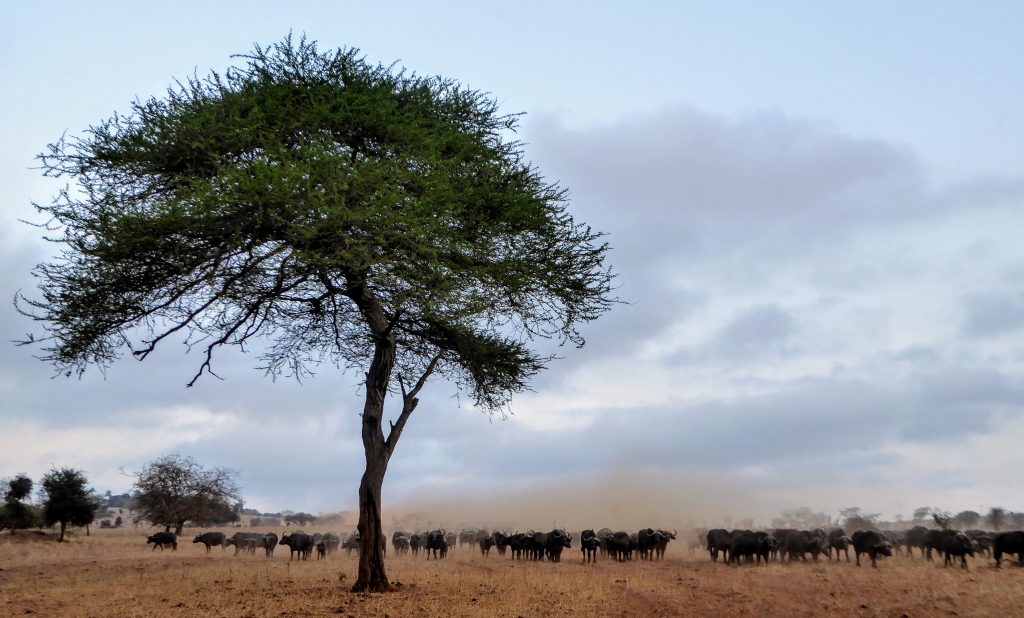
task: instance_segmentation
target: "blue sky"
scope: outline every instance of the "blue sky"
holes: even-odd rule
[[[138,98],[161,93],[173,79],[229,66],[232,55],[303,31],[323,47],[358,46],[370,59],[454,78],[495,95],[506,112],[526,112],[521,133],[532,161],[570,189],[575,215],[609,234],[624,296],[633,302],[593,325],[587,348],[569,353],[512,405],[513,418],[494,422],[451,399],[448,385],[430,384],[389,472],[386,500],[413,502],[428,493],[472,493],[498,474],[513,487],[576,485],[638,469],[677,480],[678,493],[690,495],[684,478],[704,488],[728,484],[757,499],[725,503],[717,496],[685,501],[693,518],[730,508],[734,517],[762,517],[800,503],[831,512],[856,503],[870,512],[907,513],[924,504],[956,509],[996,504],[1023,509],[1014,474],[1024,462],[1013,453],[1024,433],[1021,413],[1024,253],[1018,246],[1024,185],[1024,71],[1019,28],[1024,12],[1020,3],[586,3],[487,5],[479,3],[178,3],[141,8],[135,3],[67,3],[8,6],[0,26],[2,232],[6,294],[32,285],[28,270],[47,254],[37,230],[17,223],[58,188],[31,169],[34,155],[67,130],[72,136]],[[173,449],[239,470],[250,501],[260,508],[325,509],[352,506],[358,481],[357,384],[327,369],[311,384],[267,383],[244,356],[223,359],[227,380],[184,389],[195,361],[170,349],[143,364],[124,360],[103,379],[57,380],[23,348],[2,351],[0,421],[10,428],[0,440],[0,477],[24,470],[37,477],[51,465],[83,466],[104,489],[128,486],[120,472]],[[3,339],[14,339],[31,327],[8,308],[0,312]]]

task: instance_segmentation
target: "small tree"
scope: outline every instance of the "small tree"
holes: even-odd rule
[[[840,519],[845,530],[850,532],[860,530],[872,530],[877,529],[879,519],[881,515],[877,513],[873,514],[868,513],[864,513],[860,507],[852,507],[840,510]]]
[[[932,512],[932,507],[923,506],[925,507],[919,507],[913,511],[912,520],[915,524],[920,524],[925,522],[930,516]]]
[[[1007,517],[1005,508],[999,507],[991,507],[986,517],[986,522],[990,528],[996,531],[1000,531],[1005,526]]]
[[[187,521],[210,521],[219,515],[231,511],[231,504],[237,499],[239,490],[234,479],[235,471],[224,468],[205,469],[190,457],[172,454],[149,463],[136,476],[134,501],[141,518],[154,524],[164,526],[168,532],[172,527],[179,536]]]
[[[305,525],[313,523],[318,519],[309,513],[300,512],[285,516],[285,521],[287,525],[295,524],[300,525]]]
[[[60,533],[58,542],[63,542],[67,525],[86,526],[93,522],[100,504],[100,499],[94,496],[87,486],[87,479],[81,471],[69,468],[63,468],[49,471],[42,479],[42,512],[45,525],[60,524]]]
[[[975,528],[983,517],[977,512],[970,510],[965,510],[956,514],[953,518],[954,525],[963,530],[967,530]]]
[[[123,519],[121,516],[117,516],[115,520],[114,521],[114,526],[118,528],[120,528],[123,524]]]
[[[8,486],[4,494],[5,520],[4,526],[11,528],[11,535],[15,533],[16,529],[30,526],[33,522],[32,510],[23,502],[30,496],[33,485],[32,481],[26,474],[19,474],[14,478],[8,481]]]
[[[381,493],[388,464],[428,378],[439,373],[484,412],[501,411],[555,355],[532,348],[538,338],[583,346],[579,326],[602,315],[615,302],[602,235],[571,217],[565,190],[547,179],[525,159],[521,143],[512,139],[518,116],[501,114],[495,99],[442,77],[424,78],[390,66],[368,64],[354,48],[321,52],[313,42],[287,40],[244,56],[244,66],[177,84],[164,98],[133,102],[130,113],[105,120],[79,137],[54,143],[40,159],[46,174],[76,180],[79,190],[62,192],[52,204],[37,205],[65,248],[57,259],[34,269],[40,282],[38,298],[18,297],[18,307],[42,326],[42,356],[64,374],[75,375],[91,364],[108,365],[126,350],[145,360],[161,343],[179,335],[202,352],[190,385],[213,370],[213,354],[223,346],[247,347],[254,338],[265,337],[262,369],[272,375],[308,376],[321,360],[358,372],[364,389],[359,423],[366,464],[359,488],[360,564],[353,590],[390,590],[382,554]],[[386,396],[398,399],[385,434]]]

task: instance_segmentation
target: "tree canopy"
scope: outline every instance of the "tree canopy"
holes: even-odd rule
[[[234,480],[234,471],[224,468],[206,469],[189,457],[171,454],[149,463],[136,475],[134,501],[134,508],[140,512],[140,518],[169,529],[173,527],[179,535],[185,523],[190,521],[205,522],[224,520],[227,513],[231,513],[231,504],[237,500],[239,489]]]
[[[4,509],[2,521],[0,521],[0,529],[5,527],[10,528],[12,534],[19,528],[29,527],[34,521],[33,513],[30,507],[23,502],[31,495],[33,484],[31,478],[24,474],[19,474],[7,481],[7,487],[4,492]]]
[[[243,56],[246,66],[177,83],[164,98],[133,102],[131,110],[90,127],[83,136],[60,139],[39,157],[46,174],[76,181],[50,204],[37,204],[65,249],[55,261],[38,265],[39,298],[19,298],[19,307],[44,325],[44,358],[66,373],[82,372],[89,364],[108,365],[126,349],[143,359],[169,335],[184,333],[207,354],[196,376],[212,371],[212,352],[220,345],[240,345],[260,334],[273,343],[262,354],[264,370],[303,375],[311,364],[329,358],[343,365],[368,366],[373,354],[367,334],[393,333],[398,343],[396,361],[402,375],[418,375],[430,364],[471,392],[476,403],[493,409],[526,385],[546,360],[525,345],[529,338],[557,336],[582,344],[576,325],[595,318],[609,306],[610,274],[601,264],[607,247],[589,227],[574,222],[566,210],[566,193],[523,159],[520,142],[505,139],[516,126],[517,116],[498,114],[496,101],[444,78],[418,76],[367,63],[354,48],[319,54],[314,43],[290,41]]]
[[[143,360],[164,341],[180,337],[202,358],[189,384],[214,371],[213,353],[224,345],[244,347],[259,336],[261,367],[270,375],[306,376],[323,360],[365,375],[362,435],[367,465],[360,487],[360,534],[364,548],[355,589],[388,589],[380,549],[380,492],[387,465],[428,377],[440,373],[487,412],[501,409],[554,355],[533,345],[539,338],[583,346],[580,326],[602,315],[615,301],[603,235],[571,217],[566,191],[527,161],[515,133],[519,116],[500,113],[494,97],[442,77],[423,77],[391,65],[369,64],[355,48],[320,51],[314,42],[289,38],[239,57],[240,66],[175,83],[163,97],[132,102],[129,110],[52,144],[39,158],[45,174],[72,182],[50,202],[36,205],[62,252],[33,270],[39,281],[36,296],[17,296],[17,307],[42,327],[24,343],[41,343],[42,357],[68,376],[112,362],[127,351]],[[401,408],[385,437],[382,422],[386,395],[401,394]]]
[[[64,541],[66,526],[87,526],[94,521],[100,501],[87,486],[88,482],[83,472],[70,468],[62,468],[49,471],[42,479],[42,491],[43,495],[42,512],[45,525],[60,524],[60,535],[58,541]]]

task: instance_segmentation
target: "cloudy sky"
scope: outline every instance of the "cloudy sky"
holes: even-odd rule
[[[445,496],[502,504],[543,489],[625,513],[623,502],[668,496],[658,517],[757,517],[804,504],[828,512],[855,505],[889,516],[929,504],[952,510],[998,505],[1024,510],[1018,477],[1024,466],[1024,242],[1024,74],[1020,3],[639,3],[504,4],[307,2],[175,3],[143,11],[128,2],[66,3],[9,6],[0,20],[0,187],[0,291],[8,298],[34,286],[29,270],[52,250],[24,220],[59,188],[34,170],[34,155],[66,131],[71,135],[192,73],[224,68],[253,45],[304,32],[323,47],[359,46],[369,59],[454,78],[495,95],[506,112],[526,112],[521,133],[531,161],[570,190],[574,216],[607,233],[625,304],[586,329],[587,347],[569,351],[513,403],[509,419],[490,418],[459,402],[449,384],[429,382],[387,474],[385,507]],[[0,345],[0,478],[24,471],[37,478],[52,466],[80,466],[99,489],[128,490],[129,474],[154,457],[174,451],[238,471],[248,504],[264,510],[353,508],[362,462],[357,413],[362,402],[357,378],[326,367],[306,384],[264,379],[251,357],[226,352],[218,362],[220,376],[185,389],[200,360],[170,346],[141,363],[126,358],[106,373],[59,379],[27,349]],[[0,308],[0,340],[17,339],[33,328],[8,305]]]

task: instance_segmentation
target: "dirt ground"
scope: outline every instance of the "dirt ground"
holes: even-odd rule
[[[996,571],[990,559],[976,558],[968,572],[902,556],[882,561],[878,569],[860,568],[848,563],[774,564],[766,567],[713,565],[705,553],[690,556],[682,543],[671,546],[665,561],[583,564],[578,550],[567,550],[560,564],[519,562],[497,558],[494,549],[488,559],[467,547],[455,550],[442,562],[409,556],[388,558],[390,580],[401,584],[398,592],[381,595],[347,593],[356,572],[357,558],[339,551],[323,561],[289,562],[287,548],[271,558],[239,554],[215,548],[208,557],[202,545],[190,543],[194,531],[187,531],[176,552],[149,549],[140,530],[103,531],[58,545],[51,537],[32,532],[0,535],[0,616],[87,617],[177,617],[376,616],[515,617],[554,616],[820,616],[825,615],[901,617],[938,616],[1024,616],[1024,569],[1012,565]]]

